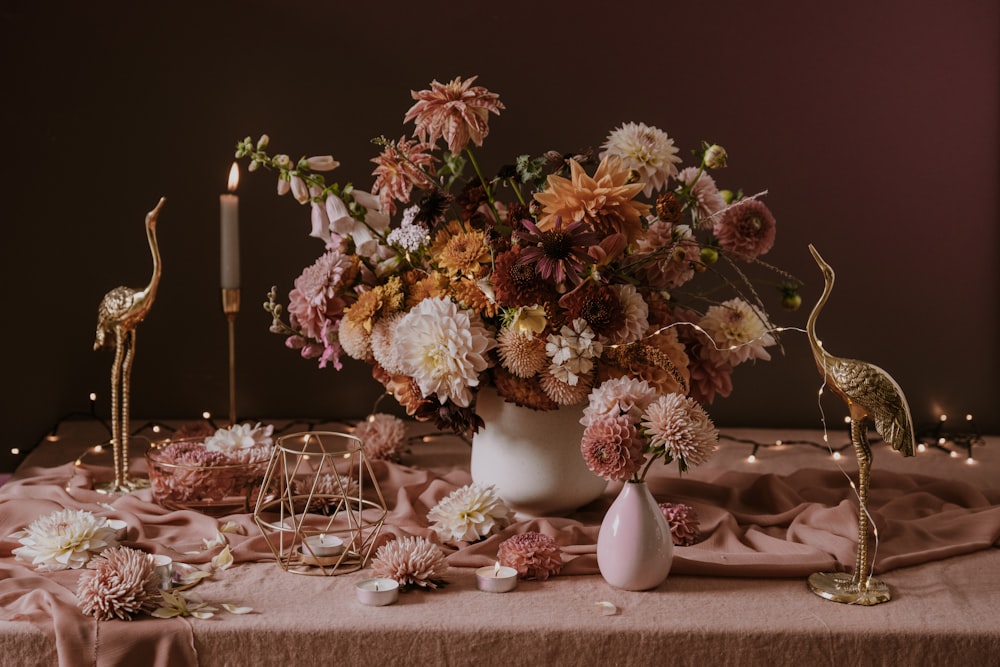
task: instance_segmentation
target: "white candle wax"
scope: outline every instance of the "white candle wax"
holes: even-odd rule
[[[395,603],[398,599],[399,585],[395,580],[387,578],[375,578],[361,581],[356,586],[356,595],[358,600],[363,604],[370,606],[383,606]]]
[[[153,560],[155,572],[159,581],[159,588],[164,589],[170,589],[173,585],[173,566],[172,559],[168,556],[161,554],[155,554],[151,556]]]
[[[234,194],[238,181],[238,165],[234,162],[231,169],[229,179],[229,193],[220,195],[220,248],[221,288],[226,289],[235,289],[240,287],[239,228],[238,213],[239,197]]]
[[[318,557],[327,557],[336,556],[344,551],[343,540],[335,535],[323,534],[306,537],[304,540],[303,553],[312,555]]]
[[[481,567],[476,570],[477,586],[479,590],[487,592],[502,593],[516,589],[518,577],[517,570],[511,567],[497,565]]]

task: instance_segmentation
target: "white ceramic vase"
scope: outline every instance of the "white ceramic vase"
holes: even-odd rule
[[[478,394],[476,412],[485,420],[485,426],[474,435],[471,459],[471,474],[475,482],[494,485],[501,498],[522,516],[554,516],[566,514],[598,498],[606,488],[606,481],[590,472],[581,454],[580,445],[584,428],[579,422],[583,408],[566,407],[553,411],[539,411],[506,402],[492,388],[485,388]]]
[[[673,543],[669,525],[645,482],[627,482],[608,510],[600,528],[597,545],[598,566],[603,577],[610,585],[624,590],[639,591],[656,588],[665,580],[671,568],[673,555]]]

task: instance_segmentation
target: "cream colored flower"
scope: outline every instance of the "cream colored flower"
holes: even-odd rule
[[[769,331],[768,325],[762,320],[757,311],[741,299],[737,298],[709,308],[699,324],[711,336],[714,346],[710,343],[706,348],[710,356],[735,366],[751,359],[770,360],[770,356],[765,347],[775,345],[776,341]]]
[[[608,156],[612,156],[620,158],[624,166],[637,172],[640,180],[646,183],[643,192],[648,198],[655,191],[663,190],[669,179],[677,175],[677,165],[682,161],[678,156],[678,151],[672,139],[660,129],[640,123],[628,122],[611,132],[603,145],[604,151],[599,155],[602,159]]]
[[[39,571],[46,572],[81,568],[89,562],[92,557],[108,548],[117,546],[116,529],[108,525],[107,520],[84,510],[65,509],[37,518],[27,528],[10,535],[24,545],[11,551],[19,561],[30,563]]]
[[[499,531],[509,525],[510,510],[498,495],[494,486],[473,483],[455,490],[432,508],[428,514],[428,519],[431,523],[431,527],[444,542],[473,542]]]
[[[209,451],[218,451],[228,453],[260,446],[272,446],[273,425],[263,426],[259,423],[253,425],[246,423],[244,424],[234,424],[227,428],[218,429],[214,435],[206,439],[204,445],[205,449]]]
[[[502,365],[514,375],[523,378],[531,377],[543,370],[548,362],[545,350],[545,341],[540,337],[530,332],[516,330],[513,326],[502,329],[498,337],[498,345],[497,352]]]
[[[473,397],[472,388],[480,385],[479,374],[489,367],[486,352],[496,344],[474,313],[462,310],[448,298],[425,298],[399,320],[395,330],[406,334],[394,336],[399,350],[399,358],[408,376],[414,377],[425,396],[435,396],[442,404],[449,400],[462,407],[469,407]]]

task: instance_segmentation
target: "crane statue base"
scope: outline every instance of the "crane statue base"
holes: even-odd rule
[[[883,581],[873,578],[869,578],[860,583],[856,582],[851,574],[839,573],[813,573],[808,580],[808,584],[811,591],[820,597],[837,602],[867,606],[888,602],[891,598],[889,587]]]

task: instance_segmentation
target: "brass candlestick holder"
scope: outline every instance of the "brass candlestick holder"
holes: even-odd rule
[[[228,321],[229,377],[229,424],[237,424],[236,397],[235,350],[235,321],[240,309],[240,288],[222,288],[221,293],[223,311]]]
[[[136,329],[150,311],[155,299],[162,272],[160,254],[156,233],[157,219],[166,198],[161,198],[155,208],[145,216],[145,226],[147,239],[152,260],[152,274],[149,284],[143,288],[116,287],[104,296],[99,306],[94,351],[114,345],[115,353],[110,375],[111,384],[112,436],[114,478],[112,482],[95,487],[98,491],[109,494],[126,494],[149,485],[146,479],[130,479],[128,475],[131,383],[131,372],[135,353]]]

